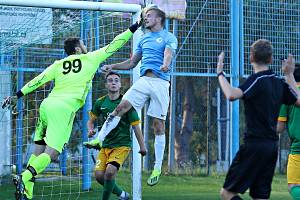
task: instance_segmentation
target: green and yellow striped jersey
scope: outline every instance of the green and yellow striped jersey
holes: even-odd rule
[[[295,106],[296,105],[284,105],[284,103],[281,107],[278,119],[278,121],[287,122],[288,132],[291,142],[290,153],[293,154],[300,154],[300,108]],[[299,90],[300,89],[300,85],[298,85]]]
[[[130,110],[122,116],[120,121],[116,128],[113,129],[106,137],[102,144],[102,147],[107,148],[111,148],[123,146],[131,147],[132,145],[132,140],[130,132],[130,126],[132,125],[134,126],[139,124],[140,120],[138,114],[133,108]],[[112,113],[119,103],[121,102],[122,96],[115,100],[110,100],[108,96],[107,95],[100,98],[94,103],[92,111],[89,113],[91,118],[95,119],[99,117],[102,122],[104,122],[109,114]]]

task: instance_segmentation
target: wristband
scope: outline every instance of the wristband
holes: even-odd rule
[[[219,72],[219,74],[218,72],[217,77],[222,76],[226,77],[226,73],[223,71]]]

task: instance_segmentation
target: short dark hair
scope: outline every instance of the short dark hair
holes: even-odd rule
[[[155,6],[153,6],[151,7],[146,9],[146,13],[152,10],[156,12],[156,16],[161,18],[161,25],[164,26],[165,24],[166,19],[166,15],[164,11]]]
[[[78,37],[71,37],[67,38],[64,42],[64,49],[67,55],[70,55],[75,54],[76,50],[75,52],[75,48],[80,46],[80,38]]]
[[[105,75],[105,80],[107,80],[108,76],[115,75],[119,77],[120,78],[121,78],[120,74],[116,72],[112,71],[111,71]]]
[[[272,45],[270,41],[265,39],[260,39],[256,41],[251,45],[250,51],[252,54],[254,60],[253,61],[258,64],[270,64],[270,63],[272,56],[272,49],[273,49]]]
[[[295,69],[294,74],[295,80],[296,82],[300,82],[300,63],[296,63],[295,65]]]

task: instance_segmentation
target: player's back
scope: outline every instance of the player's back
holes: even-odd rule
[[[82,101],[82,105],[84,102],[88,92],[91,87],[91,82],[98,67],[100,63],[95,60],[92,51],[91,53],[76,55],[71,55],[61,60],[55,62],[52,67],[54,68],[52,73],[54,77],[55,85],[53,89],[49,95],[49,97],[61,97],[69,99],[76,99]]]

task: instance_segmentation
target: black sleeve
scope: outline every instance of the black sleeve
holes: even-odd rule
[[[256,95],[259,91],[259,86],[258,79],[256,79],[256,76],[250,76],[244,83],[239,86],[239,87],[242,91],[243,93],[243,97],[241,98],[246,99],[247,99],[252,97]]]
[[[283,98],[282,103],[287,105],[291,105],[295,104],[295,103],[297,100],[297,95],[293,89],[284,81],[284,85]]]
[[[16,95],[18,99],[22,97],[23,95],[24,97],[24,95],[20,89],[16,94]]]
[[[129,29],[133,34],[139,27],[139,25],[137,21],[136,23],[130,26]]]

